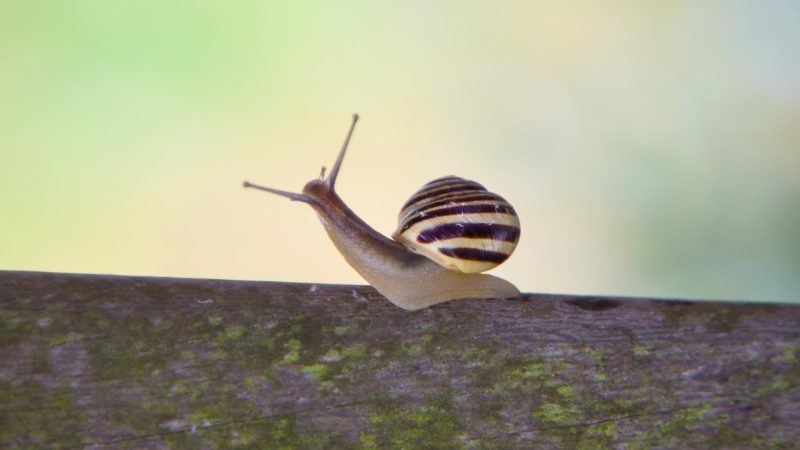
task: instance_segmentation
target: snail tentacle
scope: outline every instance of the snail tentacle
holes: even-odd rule
[[[328,176],[327,183],[331,190],[335,190],[335,183],[341,166],[352,135],[356,124],[359,118],[358,114],[353,114],[350,128],[340,151],[338,155],[335,163]]]
[[[303,202],[309,204],[313,204],[317,202],[312,197],[305,194],[292,192],[263,186],[261,185],[251,183],[248,181],[243,181],[243,187],[248,188],[252,188],[264,191],[288,198],[293,201],[298,201]]]

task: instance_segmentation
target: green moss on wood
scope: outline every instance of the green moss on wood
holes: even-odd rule
[[[498,303],[495,310],[482,309],[477,302],[443,306],[416,313],[397,311],[380,303],[342,304],[333,309],[304,297],[252,287],[223,288],[183,283],[149,284],[60,283],[52,292],[39,292],[25,300],[0,302],[0,351],[20,356],[14,368],[0,367],[0,418],[12,416],[20,420],[2,422],[0,438],[13,447],[107,445],[103,430],[113,430],[115,440],[139,437],[149,445],[191,448],[404,447],[450,448],[523,447],[594,448],[672,446],[697,448],[747,446],[777,449],[786,440],[762,434],[775,425],[775,412],[769,409],[798,388],[798,344],[788,335],[776,340],[777,329],[760,336],[743,309],[687,305],[665,307],[659,314],[637,314],[636,309],[582,310],[548,299],[543,307],[533,303]],[[743,408],[681,396],[695,385],[708,386],[748,407],[747,423],[741,421]],[[674,332],[674,346],[689,346],[700,357],[688,358],[656,339]],[[613,314],[632,316],[616,326],[592,326]],[[730,335],[739,354],[726,353],[723,337]],[[710,320],[722,322],[707,329],[698,325]],[[575,325],[563,311],[577,311]],[[99,412],[98,405],[114,405]],[[364,290],[364,298],[376,295]]]

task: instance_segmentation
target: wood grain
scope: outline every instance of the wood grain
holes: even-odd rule
[[[396,309],[370,287],[16,272],[0,272],[0,440],[3,448],[505,448],[793,448],[800,439],[800,306],[790,305],[669,301],[646,299],[527,294],[515,300],[493,301],[461,300],[414,312]]]

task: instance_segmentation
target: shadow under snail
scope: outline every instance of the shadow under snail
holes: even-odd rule
[[[350,128],[336,161],[327,178],[323,167],[319,178],[309,181],[299,194],[244,182],[244,187],[262,190],[308,204],[314,209],[333,243],[349,264],[371,285],[395,305],[408,310],[416,310],[450,300],[469,298],[509,298],[519,295],[519,290],[511,283],[495,276],[478,273],[488,270],[505,261],[515,248],[520,234],[520,224],[513,207],[498,195],[489,192],[479,183],[452,176],[443,177],[427,183],[408,200],[400,212],[398,228],[389,239],[371,227],[355,214],[335,192],[335,183],[358,117],[354,113]]]

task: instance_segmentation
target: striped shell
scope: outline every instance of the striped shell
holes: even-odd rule
[[[466,273],[477,273],[491,269],[506,260],[516,247],[520,234],[520,222],[512,206],[501,197],[488,191],[478,183],[453,176],[447,176],[429,182],[414,194],[402,208],[398,218],[398,228],[392,235],[394,239],[413,252],[423,255],[446,268]]]

